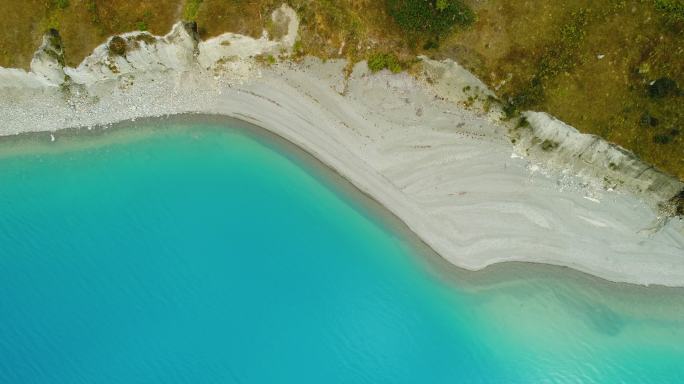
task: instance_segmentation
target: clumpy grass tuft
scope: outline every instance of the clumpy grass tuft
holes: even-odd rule
[[[396,55],[392,54],[384,53],[377,53],[372,55],[368,59],[368,68],[373,72],[377,72],[383,69],[388,69],[394,73],[399,73],[404,69],[402,64],[399,60]]]

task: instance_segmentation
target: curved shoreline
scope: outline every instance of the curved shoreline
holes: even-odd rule
[[[485,113],[467,109],[438,90],[440,86],[458,90],[461,84],[481,85],[457,67],[431,86],[405,74],[369,73],[364,63],[357,64],[347,80],[343,74],[344,61],[322,62],[315,59],[264,66],[255,62],[255,55],[285,50],[295,42],[290,33],[279,43],[232,34],[196,44],[190,29],[177,25],[169,35],[122,58],[112,58],[103,45],[77,69],[63,69],[72,80],[60,86],[47,85],[39,73],[27,74],[20,82],[0,73],[0,86],[8,90],[0,102],[2,134],[63,129],[75,126],[99,126],[135,118],[192,113],[228,116],[254,124],[287,140],[318,159],[402,220],[412,232],[451,263],[468,270],[479,270],[497,262],[520,261],[565,266],[612,281],[647,285],[684,286],[684,224],[678,219],[661,221],[648,194],[661,199],[681,185],[655,174],[646,179],[636,178],[644,194],[626,187],[617,192],[605,189],[593,166],[571,165],[572,174],[552,165],[542,166],[534,153],[523,153],[507,139],[510,126],[500,122],[496,109]],[[290,17],[290,31],[296,30]]]

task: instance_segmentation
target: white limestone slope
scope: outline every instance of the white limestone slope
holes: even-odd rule
[[[682,189],[681,183],[651,170],[626,152],[590,136],[582,135],[545,115],[528,114],[531,127],[515,134],[518,138],[514,147],[508,137],[511,127],[501,122],[496,107],[488,113],[463,108],[464,86],[479,87],[483,96],[488,92],[482,83],[452,61],[438,62],[424,58],[424,74],[418,80],[405,74],[369,73],[364,62],[357,65],[347,81],[343,75],[344,62],[307,59],[300,63],[283,62],[272,66],[258,65],[253,56],[287,54],[296,40],[297,18],[293,10],[283,5],[274,15],[274,20],[287,24],[288,33],[278,41],[228,34],[200,43],[189,25],[177,24],[168,36],[140,39],[136,33],[121,36],[133,45],[126,55],[112,55],[106,42],[77,68],[63,68],[68,77],[64,84],[38,70],[30,73],[0,70],[0,132],[4,135],[30,131],[55,131],[67,127],[101,125],[141,117],[191,112],[225,115],[251,122],[279,135],[309,152],[389,209],[433,249],[457,266],[475,270],[502,261],[529,261],[567,266],[613,281],[684,287],[684,224],[681,220],[660,218],[654,204]],[[538,140],[551,139],[559,141],[558,149],[550,153],[538,149]],[[605,161],[614,163],[609,174],[600,173]],[[606,179],[617,181],[606,186]]]

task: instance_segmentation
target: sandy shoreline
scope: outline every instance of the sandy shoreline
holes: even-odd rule
[[[289,33],[279,42],[228,34],[200,43],[188,27],[178,23],[170,34],[149,44],[142,43],[124,57],[111,57],[105,43],[77,68],[60,68],[43,55],[30,73],[0,68],[0,134],[7,135],[31,131],[52,131],[77,126],[100,126],[131,119],[183,113],[214,114],[236,118],[259,126],[288,140],[320,160],[402,220],[415,234],[449,262],[474,271],[498,262],[521,261],[566,266],[612,281],[684,287],[684,222],[659,218],[656,203],[674,195],[683,186],[596,138],[580,135],[544,114],[528,114],[532,127],[517,133],[516,144],[511,144],[508,125],[500,121],[496,107],[488,113],[463,107],[467,86],[486,98],[485,86],[454,63],[425,61],[423,80],[405,74],[369,73],[364,62],[357,64],[348,80],[343,75],[344,62],[305,59],[302,63],[283,62],[269,66],[256,63],[254,55],[286,53],[295,42],[297,25],[293,12],[283,7],[278,18],[287,20]],[[533,139],[559,142],[559,149],[546,154]],[[606,158],[615,165],[611,173],[601,174]],[[65,73],[70,80],[62,83]]]

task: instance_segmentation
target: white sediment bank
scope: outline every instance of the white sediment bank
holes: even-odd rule
[[[487,97],[486,87],[454,62],[423,59],[423,73],[417,77],[386,72],[370,74],[365,63],[357,64],[348,80],[343,75],[344,62],[306,59],[298,63],[283,61],[273,65],[260,64],[255,55],[286,56],[295,42],[298,24],[295,12],[284,6],[274,13],[274,20],[287,26],[288,33],[277,41],[227,34],[201,43],[190,25],[177,24],[167,36],[157,38],[145,33],[128,33],[97,48],[78,68],[63,68],[58,57],[62,52],[48,36],[32,64],[32,72],[0,68],[0,134],[9,135],[32,131],[51,131],[59,141],[59,128],[105,125],[128,119],[183,113],[218,114],[242,119],[274,132],[314,155],[395,214],[432,248],[455,265],[474,270],[503,261],[526,261],[568,266],[612,281],[684,287],[684,224],[681,219],[660,217],[657,205],[682,190],[682,183],[652,169],[629,153],[593,136],[584,135],[543,113],[527,113],[530,126],[516,129],[502,121],[496,104],[486,113],[478,107],[467,109],[462,102],[470,96]]]

